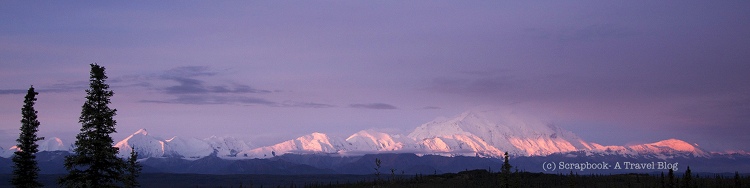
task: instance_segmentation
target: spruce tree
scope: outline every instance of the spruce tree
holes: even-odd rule
[[[683,178],[684,179],[683,183],[684,183],[683,187],[688,188],[693,186],[691,186],[692,174],[689,166],[687,166],[687,170],[686,170],[684,175]]]
[[[105,68],[95,64],[91,64],[90,81],[90,88],[86,90],[87,94],[85,103],[82,107],[81,115],[79,121],[82,125],[74,146],[74,154],[66,157],[64,164],[69,173],[59,180],[60,185],[67,187],[118,187],[118,181],[122,181],[122,175],[125,168],[125,162],[116,156],[119,148],[113,147],[113,140],[109,134],[116,132],[115,128],[116,122],[113,117],[116,115],[116,109],[109,109],[110,99],[113,95],[113,91],[109,90],[109,85],[105,83],[107,77],[105,74]]]
[[[37,93],[32,86],[28,90],[26,97],[25,95],[24,105],[22,109],[22,117],[19,137],[16,141],[18,150],[12,158],[14,165],[13,178],[12,176],[11,183],[16,187],[42,187],[43,185],[39,182],[37,180],[40,169],[37,165],[36,157],[35,155],[38,151],[38,146],[35,141],[43,140],[45,138],[36,136],[40,123],[37,119],[37,112],[34,107]]]
[[[572,171],[571,169],[569,176],[568,174],[568,179],[569,187],[574,188],[576,187],[575,176]]]
[[[739,171],[735,171],[734,181],[735,185],[735,187],[742,187],[741,180],[741,178],[738,172]]]
[[[381,166],[382,161],[378,158],[377,159],[376,157],[375,162],[376,167],[374,168],[376,172],[375,174],[377,178],[375,181],[377,185],[377,181],[381,180],[380,179],[380,172],[379,170]]]
[[[127,161],[126,172],[127,174],[125,175],[123,180],[125,187],[131,188],[136,187],[140,187],[140,185],[137,180],[138,175],[139,176],[142,169],[142,166],[137,162],[138,154],[136,151],[134,145]]]
[[[675,184],[676,186],[674,175],[674,171],[671,169],[669,169],[668,174],[668,183],[667,187],[672,188],[676,187]]]
[[[664,172],[661,172],[660,180],[661,184],[661,188],[666,188],[665,181],[665,179]]]
[[[509,156],[508,152],[505,152],[504,155],[504,160],[503,164],[501,168],[502,183],[502,187],[507,188],[511,187],[510,186],[510,181],[509,183],[511,170],[512,167],[509,163]]]

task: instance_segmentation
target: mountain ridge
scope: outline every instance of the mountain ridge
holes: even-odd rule
[[[152,135],[145,129],[140,129],[114,145],[120,149],[119,157],[127,157],[134,147],[139,154],[139,158],[160,157],[174,157],[192,159],[198,159],[209,156],[234,159],[270,158],[285,154],[313,154],[358,155],[382,153],[412,153],[420,155],[469,156],[499,158],[506,152],[514,156],[547,156],[552,154],[582,151],[590,155],[618,155],[632,157],[644,155],[662,159],[672,158],[676,156],[703,157],[710,157],[711,153],[705,151],[697,146],[681,140],[673,138],[645,144],[622,146],[607,146],[585,141],[573,133],[551,124],[532,118],[520,116],[511,111],[467,111],[451,118],[438,118],[417,127],[406,136],[399,134],[389,134],[369,129],[358,131],[345,139],[316,132],[268,146],[255,147],[250,143],[232,137],[186,138],[175,136],[169,139],[164,139]],[[53,138],[40,143],[40,151],[71,150],[58,138]],[[15,148],[0,151],[0,157],[10,157]],[[741,154],[746,152],[735,152]]]

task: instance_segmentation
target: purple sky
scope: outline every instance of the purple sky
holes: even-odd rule
[[[750,150],[750,42],[750,1],[655,2],[651,1],[604,2],[598,1],[563,3],[556,1],[515,2],[355,1],[174,2],[168,3],[146,1],[132,4],[117,2],[34,2],[2,1],[0,8],[0,147],[12,146],[17,138],[24,92],[32,83],[40,93],[36,107],[39,112],[41,136],[60,136],[69,143],[81,127],[77,122],[87,86],[90,62],[106,66],[110,84],[115,92],[112,107],[117,109],[118,132],[113,137],[119,140],[141,128],[147,128],[152,135],[193,137],[234,136],[263,146],[317,131],[343,137],[367,128],[393,133],[408,133],[419,125],[440,116],[453,116],[477,106],[512,108],[549,121],[574,132],[586,140],[607,145],[643,143],[672,138],[682,139],[713,151],[733,149]]]

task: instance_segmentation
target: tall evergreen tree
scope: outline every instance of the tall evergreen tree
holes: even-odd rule
[[[90,81],[90,88],[86,90],[87,94],[85,103],[84,103],[79,121],[82,125],[80,132],[76,137],[77,139],[74,146],[74,154],[65,158],[64,166],[70,172],[58,181],[62,186],[71,187],[118,187],[118,181],[122,181],[122,175],[125,168],[125,162],[116,156],[119,148],[113,147],[113,140],[109,134],[116,132],[115,128],[116,122],[114,119],[117,110],[109,108],[110,100],[114,93],[109,89],[109,85],[105,83],[107,77],[105,74],[105,68],[95,64],[91,64]]]
[[[376,182],[380,180],[380,173],[379,168],[380,170],[382,161],[378,158],[377,159],[376,157],[375,162],[376,167],[374,168],[376,172],[376,175],[377,179],[375,180]]]
[[[140,185],[137,180],[137,178],[140,174],[142,167],[137,161],[138,155],[134,146],[133,146],[129,157],[127,161],[126,172],[126,173],[123,180],[125,187],[131,188],[136,187],[140,187]]]
[[[668,183],[667,187],[671,188],[675,188],[677,186],[675,186],[676,184],[674,176],[674,171],[671,169],[669,169],[668,174]]]
[[[576,176],[573,173],[571,169],[569,176],[568,174],[568,179],[569,187],[574,188],[576,187],[576,183],[575,180]]]
[[[735,171],[734,181],[735,185],[735,187],[742,187],[741,180],[741,178],[738,172],[739,171]]]
[[[32,86],[28,90],[26,97],[25,95],[24,105],[22,109],[22,117],[19,138],[16,140],[18,149],[12,159],[14,166],[13,176],[10,182],[17,187],[42,187],[43,185],[39,182],[37,180],[40,169],[37,165],[36,157],[35,155],[38,151],[38,146],[35,141],[43,140],[43,137],[38,137],[36,133],[37,133],[40,123],[37,119],[37,112],[34,107],[37,93]]]
[[[661,188],[666,188],[665,181],[665,177],[663,172],[661,172],[660,180],[661,184]]]
[[[502,187],[507,188],[511,187],[510,186],[510,181],[509,183],[511,170],[512,167],[509,163],[509,156],[508,152],[505,152],[504,155],[504,160],[503,164],[501,168],[502,183]]]
[[[692,178],[692,174],[689,166],[687,166],[687,170],[686,170],[684,175],[683,178],[684,179],[683,183],[684,183],[683,187],[688,188],[692,187],[691,182]]]

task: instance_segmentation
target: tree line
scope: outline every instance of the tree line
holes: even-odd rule
[[[116,156],[120,149],[113,146],[114,142],[110,134],[115,133],[116,122],[115,117],[117,110],[109,107],[110,99],[114,93],[106,82],[105,68],[97,64],[90,64],[91,69],[89,83],[89,87],[86,91],[86,100],[83,105],[79,119],[81,126],[80,133],[77,134],[72,155],[66,156],[64,166],[68,173],[57,180],[60,187],[78,187],[82,188],[93,187],[140,187],[137,178],[142,168],[137,161],[138,154],[133,148],[128,159],[122,159]],[[10,182],[16,187],[31,188],[44,186],[38,180],[40,170],[37,165],[36,156],[38,149],[36,142],[45,139],[36,135],[40,125],[37,117],[37,112],[34,107],[38,93],[31,85],[24,99],[24,104],[22,108],[21,131],[17,140],[17,149],[12,158],[14,171]]]
[[[750,181],[750,177],[743,177],[736,171],[733,177],[727,177],[720,175],[703,175],[693,174],[690,167],[680,176],[670,169],[667,174],[640,174],[636,173],[607,175],[602,174],[580,175],[572,171],[568,173],[552,174],[538,173],[511,171],[512,165],[506,152],[500,171],[496,172],[484,169],[468,170],[456,173],[425,175],[417,174],[410,177],[392,178],[386,181],[380,178],[380,160],[376,158],[375,163],[375,179],[371,181],[362,181],[341,184],[327,183],[304,184],[304,187],[350,187],[354,188],[365,187],[428,187],[432,188],[439,187],[477,187],[500,188],[535,187],[543,188],[608,187],[621,187],[625,188],[636,187],[675,188],[730,188],[734,187],[739,188],[748,187],[747,182]],[[287,187],[297,187],[293,184]]]

